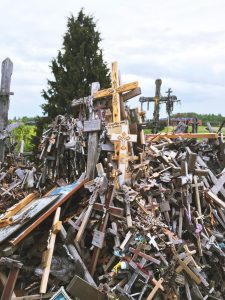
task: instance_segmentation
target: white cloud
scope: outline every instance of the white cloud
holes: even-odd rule
[[[16,94],[11,98],[10,111],[10,116],[21,115],[34,115],[41,113],[40,105],[43,101],[40,95],[41,90],[46,87],[46,79],[51,77],[49,66],[50,61],[61,47],[63,35],[66,29],[67,18],[72,12],[75,16],[83,6],[86,13],[93,14],[98,21],[97,26],[102,35],[102,46],[104,50],[105,59],[109,64],[116,59],[119,63],[123,81],[139,80],[144,95],[153,95],[155,78],[161,77],[163,81],[162,93],[170,86],[176,95],[183,101],[180,110],[204,112],[225,113],[225,107],[222,102],[225,89],[225,26],[224,20],[225,0],[143,0],[138,2],[134,0],[126,1],[114,0],[113,2],[100,0],[78,0],[74,1],[70,0],[63,1],[57,0],[38,0],[26,1],[0,0],[0,13],[1,39],[0,56],[1,60],[9,56],[15,65],[12,80],[12,89]],[[131,101],[132,106],[136,105],[137,98]]]

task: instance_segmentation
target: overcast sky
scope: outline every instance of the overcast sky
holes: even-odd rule
[[[105,60],[110,66],[112,61],[118,60],[123,83],[138,80],[141,87],[143,96],[154,96],[155,78],[162,78],[162,94],[170,87],[183,104],[175,106],[175,112],[182,111],[194,111],[200,113],[220,113],[225,115],[225,0],[219,0],[122,0],[109,1],[105,0],[66,0],[62,1],[56,0],[0,0],[0,26],[1,30],[0,59],[10,57],[14,64],[11,88],[15,95],[11,96],[10,109],[10,117],[17,116],[34,116],[42,113],[40,106],[43,100],[40,94],[42,89],[46,87],[46,79],[51,77],[49,66],[50,60],[55,57],[62,44],[62,38],[66,30],[67,17],[72,13],[76,16],[81,7],[85,7],[85,12],[94,16],[103,40],[102,45]],[[136,106],[138,100],[130,100],[131,106]],[[149,114],[152,115],[152,106]]]

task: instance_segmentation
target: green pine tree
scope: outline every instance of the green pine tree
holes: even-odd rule
[[[82,8],[76,19],[72,14],[68,19],[67,26],[67,31],[64,36],[62,50],[59,51],[57,57],[51,61],[50,67],[54,76],[54,80],[48,80],[48,85],[47,90],[42,90],[42,95],[46,101],[42,106],[45,114],[52,118],[59,114],[70,113],[70,108],[71,100],[90,95],[90,87],[91,83],[96,81],[100,82],[101,89],[110,86],[110,79],[109,70],[106,64],[103,60],[103,55],[102,50],[99,45],[101,41],[100,33],[96,30],[96,24],[92,16],[87,15],[86,16]]]

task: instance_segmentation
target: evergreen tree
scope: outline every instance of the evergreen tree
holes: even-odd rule
[[[92,16],[85,15],[82,8],[76,19],[72,14],[68,19],[67,26],[67,31],[64,36],[62,50],[58,52],[57,57],[51,61],[50,67],[55,79],[53,80],[48,80],[48,89],[42,91],[42,95],[47,103],[42,105],[45,114],[52,118],[59,114],[70,113],[70,108],[71,100],[86,96],[90,94],[90,84],[96,81],[100,82],[101,88],[109,87],[110,79],[109,70],[103,60],[102,50],[99,45],[101,41],[100,33],[96,29],[96,25]]]

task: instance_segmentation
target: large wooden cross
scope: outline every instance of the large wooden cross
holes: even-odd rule
[[[113,118],[113,122],[121,122],[120,97],[123,93],[125,93],[129,92],[138,88],[138,83],[137,81],[121,85],[120,84],[119,80],[118,63],[113,61],[112,66],[111,77],[112,87],[110,88],[98,91],[94,94],[94,100],[100,99],[101,98],[112,97],[112,102]]]

